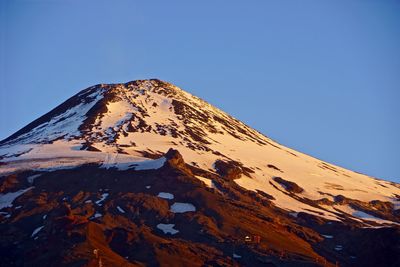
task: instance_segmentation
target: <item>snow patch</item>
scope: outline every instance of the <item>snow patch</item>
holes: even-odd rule
[[[0,194],[0,210],[6,207],[12,207],[12,204],[14,200],[26,192],[32,189],[34,187],[30,187],[30,188],[25,189],[14,192],[10,192],[5,194]]]
[[[153,160],[144,161],[139,163],[135,163],[134,166],[135,170],[145,170],[158,169],[162,167],[165,163],[166,162],[166,158],[165,157],[161,157],[161,158]]]
[[[31,184],[33,184],[34,180],[42,175],[43,174],[37,174],[35,175],[34,175],[27,177],[27,181]]]
[[[97,212],[91,217],[93,218],[97,218],[102,217],[102,214]]]
[[[165,235],[166,234],[170,234],[173,235],[178,233],[180,231],[175,229],[174,230],[175,224],[159,224],[158,223],[157,228],[163,231]]]
[[[379,224],[393,224],[400,225],[400,224],[395,222],[383,219],[361,211],[354,209],[348,205],[335,205],[334,207],[338,210],[339,210],[352,216],[357,220],[362,221],[360,220],[368,221],[372,221]]]
[[[369,220],[383,220],[367,213],[363,212],[364,211],[355,210],[352,214],[352,216],[362,219]]]
[[[32,232],[31,237],[33,237],[39,233],[44,226],[41,226],[37,228]]]
[[[0,215],[2,215],[6,218],[10,218],[11,216],[12,215],[7,212],[0,212]]]
[[[12,160],[19,157],[20,156],[29,152],[35,147],[35,145],[29,144],[19,144],[15,145],[6,145],[1,147],[0,150],[0,156],[4,158],[6,158],[2,160],[5,162]]]
[[[128,169],[133,169],[137,171],[144,170],[151,170],[158,169],[162,167],[166,161],[166,157],[162,157],[158,159],[153,160],[137,161],[132,161],[122,162],[117,158],[119,154],[114,154],[111,156],[107,156],[102,165],[102,167],[107,169],[112,168],[116,168],[121,171],[130,170]]]
[[[118,211],[124,214],[126,212],[119,206],[117,206]]]
[[[109,193],[103,193],[100,199],[101,200],[99,200],[95,202],[98,206],[102,206],[102,205],[101,201],[102,203],[109,195]]]
[[[184,203],[176,202],[171,206],[170,211],[174,213],[182,213],[196,211],[196,210],[195,206],[189,203]]]
[[[87,112],[103,97],[100,91],[96,91],[91,95],[86,97],[95,99],[87,103],[82,102],[74,106],[67,110],[63,113],[57,116],[51,118],[51,120],[47,122],[41,124],[30,131],[18,137],[14,142],[20,140],[26,144],[30,143],[47,142],[52,141],[61,137],[65,140],[69,140],[75,137],[80,135],[79,127],[86,118]]]
[[[343,246],[341,245],[336,245],[334,249],[337,251],[339,251],[343,250]]]
[[[194,176],[206,184],[207,187],[211,188],[215,188],[215,186],[212,180],[211,179],[200,176]]]
[[[170,199],[170,200],[174,199],[174,195],[170,193],[164,192],[160,192],[157,196],[164,199]]]

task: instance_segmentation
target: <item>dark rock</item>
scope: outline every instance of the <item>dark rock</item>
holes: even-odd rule
[[[240,178],[243,173],[241,166],[234,162],[233,161],[225,162],[221,160],[217,160],[214,165],[215,165],[216,172],[221,176],[232,180]]]
[[[338,204],[347,204],[349,203],[347,198],[344,196],[342,195],[338,195],[334,197],[334,202]]]
[[[374,200],[369,202],[369,204],[373,207],[379,210],[380,211],[385,212],[389,212],[393,211],[394,207],[393,203],[389,202],[386,202],[378,200]]]
[[[300,193],[304,191],[304,189],[299,186],[295,183],[284,179],[280,177],[273,177],[273,180],[277,182],[283,186],[287,191],[294,193]]]
[[[267,167],[273,169],[282,173],[283,173],[283,171],[277,167],[271,164],[268,164]]]
[[[9,175],[1,178],[0,179],[0,193],[5,193],[10,190],[17,191],[12,189],[16,188],[19,184],[20,183],[17,176],[15,175]]]
[[[164,166],[168,166],[173,168],[178,169],[188,174],[192,175],[192,171],[191,170],[186,164],[182,156],[179,151],[174,149],[170,148],[164,156],[166,158],[166,162],[164,165]]]
[[[334,203],[330,200],[327,198],[323,198],[315,201],[317,202],[315,203],[322,205],[333,205]]]
[[[264,197],[270,200],[275,200],[275,198],[271,195],[264,192],[260,190],[256,190],[258,194],[259,194]]]
[[[165,158],[166,158],[168,163],[172,166],[179,167],[184,167],[185,165],[185,163],[182,156],[179,152],[180,151],[170,148],[166,154],[165,153]]]

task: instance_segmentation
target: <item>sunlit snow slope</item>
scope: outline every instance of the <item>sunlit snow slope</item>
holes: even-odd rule
[[[168,83],[158,80],[141,80],[123,84],[97,85],[84,90],[53,110],[0,143],[0,174],[10,173],[24,169],[52,169],[72,167],[90,162],[100,163],[102,167],[116,167],[122,169],[134,168],[139,169],[158,165],[152,159],[159,158],[170,148],[175,148],[181,153],[188,164],[216,173],[215,161],[233,162],[247,171],[234,181],[239,185],[250,190],[259,190],[273,196],[275,205],[294,213],[305,212],[332,220],[341,220],[343,213],[363,222],[371,221],[390,224],[390,221],[359,211],[348,203],[354,201],[360,201],[373,208],[373,201],[383,202],[395,209],[399,208],[400,188],[398,184],[372,178],[326,163],[278,144],[265,136],[202,100]],[[345,201],[337,201],[342,195]]]

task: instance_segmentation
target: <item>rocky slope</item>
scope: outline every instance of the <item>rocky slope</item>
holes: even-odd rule
[[[97,85],[84,90],[0,143],[0,252],[4,266],[41,266],[49,263],[53,266],[334,266],[400,266],[400,185],[370,177],[335,166],[282,146],[246,125],[198,98],[168,83],[158,80],[141,80],[123,84]]]

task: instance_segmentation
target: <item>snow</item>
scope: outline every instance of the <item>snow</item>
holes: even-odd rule
[[[211,179],[200,176],[194,176],[206,184],[207,187],[211,188],[215,188],[215,186],[212,180]]]
[[[336,209],[354,217],[354,219],[363,222],[367,221],[365,222],[371,221],[380,224],[393,224],[400,225],[399,223],[394,222],[380,218],[374,216],[365,212],[357,210],[353,208],[348,205],[334,205],[335,209]]]
[[[170,193],[164,192],[160,192],[157,196],[161,198],[168,199],[174,199],[174,195]]]
[[[343,250],[343,246],[341,245],[336,245],[334,249],[337,251],[339,251]]]
[[[0,147],[0,156],[4,157],[5,159],[1,160],[4,162],[5,161],[11,160],[22,155],[27,153],[31,151],[36,145],[30,144],[18,144],[16,145],[5,145]]]
[[[102,197],[97,201],[95,203],[100,206],[102,206],[102,205],[101,201],[102,203],[109,195],[109,193],[104,193],[100,196]]]
[[[145,170],[158,169],[162,167],[165,163],[166,162],[166,158],[165,157],[161,157],[161,158],[155,160],[151,160],[140,162],[138,162],[134,164],[133,165],[136,171],[137,170]]]
[[[30,187],[30,188],[20,190],[15,192],[11,192],[4,194],[0,194],[0,210],[6,207],[12,207],[12,204],[15,199],[22,195],[26,192],[32,189],[34,187]]]
[[[31,237],[33,237],[39,233],[42,229],[44,226],[41,226],[37,228],[32,232]]]
[[[377,223],[384,224],[393,224],[400,225],[399,223],[394,222],[387,220],[382,219],[369,214],[361,211],[356,211],[352,213],[353,216],[361,219],[369,221],[373,221]]]
[[[0,161],[6,163],[0,170],[0,175],[5,175],[13,173],[17,171],[29,170],[44,171],[51,171],[74,168],[88,163],[95,164],[102,164],[106,167],[113,167],[119,164],[123,166],[130,165],[137,162],[148,160],[142,157],[119,154],[115,153],[114,157],[113,153],[105,152],[80,151],[73,148],[77,145],[80,145],[84,141],[74,140],[69,141],[63,140],[57,140],[51,144],[31,145],[31,151],[16,158],[7,158]],[[107,158],[108,157],[112,157],[117,161],[110,164],[103,164]],[[8,146],[0,146],[0,157],[1,155],[1,151],[6,152]]]
[[[376,217],[361,211],[355,211],[351,214],[354,216],[362,219],[372,220],[370,219],[375,220],[379,218]]]
[[[51,120],[40,125],[36,127],[29,132],[22,135],[18,137],[16,141],[20,141],[25,144],[32,142],[46,142],[57,139],[62,137],[64,140],[68,140],[76,136],[80,135],[79,127],[83,121],[86,117],[86,113],[102,98],[102,91],[95,91],[92,95],[88,96],[94,99],[86,104],[82,102],[72,107],[61,114],[52,118]]]
[[[103,168],[116,168],[121,171],[130,170],[128,169],[133,169],[137,171],[144,170],[150,170],[157,169],[161,168],[164,164],[166,160],[166,158],[162,157],[158,159],[152,160],[146,160],[136,159],[129,161],[120,160],[119,158],[120,154],[115,153],[113,154],[107,154],[103,164],[102,165]]]
[[[196,210],[195,206],[189,203],[184,203],[176,202],[170,207],[171,212],[176,213],[182,213],[196,211]]]
[[[233,253],[233,258],[238,258],[236,259],[242,258],[242,256],[237,254]]]
[[[152,187],[148,185],[149,186],[145,186],[146,189],[150,189]]]
[[[10,218],[11,216],[12,215],[7,212],[0,212],[0,215],[2,215],[6,218]]]
[[[330,220],[338,221],[339,219],[336,215],[328,211],[322,210],[308,205],[295,199],[276,189],[268,183],[264,183],[265,177],[261,180],[257,178],[252,179],[245,176],[234,181],[239,184],[239,185],[249,190],[259,190],[272,194],[275,199],[273,202],[278,206],[294,214],[296,213],[303,212],[315,215]]]
[[[331,235],[321,235],[324,237],[328,239],[332,239],[334,237]]]
[[[98,218],[102,216],[102,214],[97,212],[91,217],[94,218]]]
[[[117,206],[118,211],[122,213],[126,213],[125,212],[120,206]]]
[[[101,118],[96,118],[95,124],[99,126],[93,132],[94,135],[99,134],[103,132],[107,132],[108,138],[112,140],[115,136],[114,131],[118,132],[124,125],[132,116],[132,114],[138,111],[136,107],[126,101],[119,101],[117,102],[111,102],[107,103],[107,108],[108,112]]]
[[[174,230],[175,224],[158,224],[156,227],[164,232],[164,234],[169,234],[174,235],[178,233],[180,231],[175,229]]]
[[[34,180],[42,175],[43,174],[37,174],[35,175],[34,175],[27,177],[27,181],[31,184],[33,184]]]

